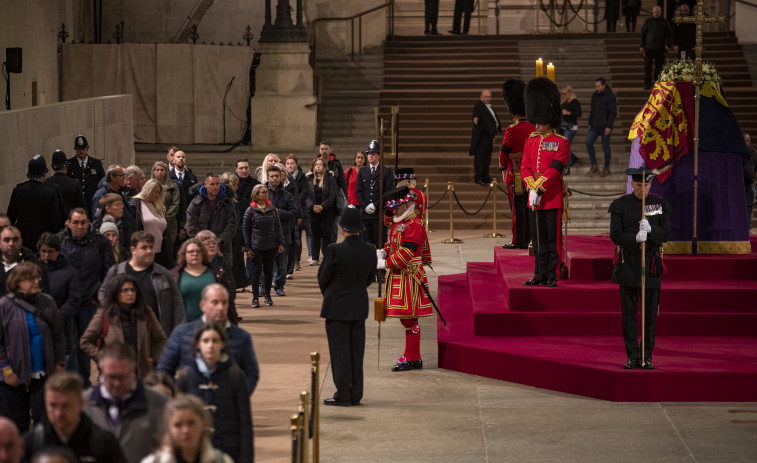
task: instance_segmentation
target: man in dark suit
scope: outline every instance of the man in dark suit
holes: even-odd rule
[[[65,207],[66,218],[69,211],[77,207],[85,207],[82,188],[81,184],[72,178],[68,177],[67,173],[68,163],[66,155],[62,150],[57,150],[52,154],[51,166],[56,173],[45,181],[46,183],[57,185],[61,193]]]
[[[16,185],[12,192],[7,211],[7,215],[11,225],[15,225],[20,231],[21,235],[27,243],[30,249],[36,252],[36,243],[43,232],[58,233],[64,226],[66,218],[63,200],[57,186],[45,183],[45,175],[48,171],[45,160],[41,155],[36,155],[28,162],[27,182]]]
[[[91,207],[93,197],[98,188],[99,181],[106,176],[101,160],[88,156],[88,150],[89,146],[87,140],[82,134],[75,138],[74,147],[76,155],[68,160],[67,175],[72,178],[80,182],[83,193],[84,201],[84,206],[90,218],[92,218],[94,212]]]
[[[452,34],[457,35],[467,35],[469,31],[471,16],[474,9],[474,0],[455,0],[452,30],[448,31]],[[463,23],[461,28],[461,19]],[[463,15],[465,15],[464,20]]]
[[[169,177],[179,186],[180,196],[180,206],[177,216],[180,241],[187,237],[185,229],[186,217],[186,212],[193,197],[190,194],[190,189],[198,183],[198,179],[186,165],[186,154],[182,151],[176,151],[173,156],[174,164],[169,173]]]
[[[324,404],[343,406],[359,405],[363,395],[363,361],[365,346],[365,320],[368,315],[368,296],[367,287],[376,279],[377,255],[374,248],[360,240],[359,234],[364,228],[359,209],[349,205],[340,215],[338,223],[344,237],[343,242],[329,246],[318,272],[319,287],[324,297],[322,306],[321,317],[326,319],[325,326],[329,346],[332,374],[336,389],[334,396],[324,400]]]
[[[481,185],[488,185],[492,180],[489,172],[490,168],[492,153],[493,139],[496,133],[500,131],[500,121],[491,104],[491,92],[487,89],[483,89],[479,100],[474,107],[472,116],[473,128],[469,155],[474,156],[474,166],[475,182]]]
[[[359,170],[356,186],[356,193],[361,211],[361,216],[365,226],[362,236],[363,241],[374,245],[378,248],[382,248],[386,238],[386,228],[379,237],[379,219],[381,212],[380,182],[383,181],[383,193],[393,189],[394,178],[391,168],[383,166],[383,180],[379,176],[379,168],[381,153],[379,143],[373,139],[365,151],[368,163]]]

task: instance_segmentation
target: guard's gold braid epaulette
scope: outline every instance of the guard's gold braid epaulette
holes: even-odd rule
[[[568,139],[564,136],[560,134],[554,133],[553,135],[557,136],[563,139],[567,140]]]
[[[532,132],[529,137],[530,138],[532,138],[536,136],[540,136],[540,133],[538,132]]]
[[[522,122],[519,118],[518,120],[515,120],[510,126],[509,124],[509,128],[513,128],[517,125]]]

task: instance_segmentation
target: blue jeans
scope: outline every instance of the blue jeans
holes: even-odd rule
[[[594,146],[596,139],[601,136],[602,138],[602,145],[604,153],[604,167],[609,169],[611,157],[610,135],[604,135],[604,128],[596,128],[590,127],[587,133],[586,140],[586,146],[591,165],[597,165],[596,152]]]
[[[573,163],[573,158],[576,157],[572,150],[572,146],[573,140],[576,134],[577,134],[577,130],[573,130],[565,128],[561,129],[563,137],[567,138],[570,144],[570,157],[568,163],[569,168]]]

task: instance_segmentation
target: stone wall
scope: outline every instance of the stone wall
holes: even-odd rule
[[[12,191],[16,184],[26,181],[28,162],[35,154],[43,154],[50,169],[51,155],[57,149],[61,149],[70,157],[74,155],[73,145],[75,137],[79,134],[86,136],[90,146],[89,155],[103,160],[104,166],[115,163],[129,165],[134,163],[133,120],[133,98],[130,94],[57,103],[30,108],[0,112],[0,161],[3,167],[0,171],[0,210],[5,211]]]

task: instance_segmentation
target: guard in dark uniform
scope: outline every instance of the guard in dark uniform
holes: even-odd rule
[[[670,208],[668,203],[659,196],[648,193],[653,174],[645,165],[638,169],[629,169],[625,172],[632,176],[633,193],[625,195],[613,201],[609,208],[611,216],[610,229],[610,237],[616,246],[616,261],[611,281],[620,285],[623,337],[628,361],[623,368],[630,369],[639,367],[653,369],[652,354],[655,343],[655,328],[658,311],[662,268],[661,254],[663,243],[667,241],[670,230],[669,220]],[[641,291],[641,242],[646,242],[645,265],[645,352],[641,358],[637,320],[638,305]],[[642,217],[642,200],[645,196],[645,217]],[[642,184],[643,175],[647,177],[645,185]]]
[[[562,174],[570,155],[569,141],[565,137],[555,134],[554,130],[560,126],[562,119],[559,91],[553,82],[545,78],[535,78],[527,84],[525,92],[526,111],[529,121],[535,124],[536,132],[526,141],[521,167],[521,176],[528,191],[528,201],[531,238],[535,251],[535,266],[534,277],[523,284],[527,286],[543,285],[549,287],[556,287],[561,251],[561,221],[563,201],[562,196]]]
[[[45,175],[48,171],[45,160],[41,155],[36,155],[29,161],[27,176],[30,180],[17,185],[12,191],[7,211],[7,215],[10,223],[18,228],[26,246],[35,252],[38,239],[43,232],[58,233],[63,229],[66,218],[63,200],[57,186],[45,183]]]
[[[67,175],[68,161],[65,153],[61,150],[57,150],[52,154],[51,166],[56,173],[47,179],[45,183],[57,185],[61,193],[66,210],[66,217],[68,216],[68,212],[73,209],[78,207],[85,208],[81,184]]]
[[[323,297],[321,317],[326,319],[325,325],[329,347],[333,380],[337,390],[333,397],[324,400],[324,405],[338,405],[342,406],[359,405],[363,395],[363,362],[365,347],[365,320],[368,315],[368,295],[367,288],[376,278],[377,255],[374,247],[361,241],[359,234],[364,228],[359,209],[350,206],[343,211],[338,220],[338,225],[343,230],[344,240],[340,243],[326,247],[324,258],[318,272],[318,281]]]
[[[105,177],[105,173],[101,160],[88,156],[88,150],[89,146],[87,140],[82,134],[75,138],[74,147],[76,155],[68,160],[68,164],[67,175],[72,178],[80,182],[83,193],[85,207],[91,220],[93,216],[93,212],[91,208],[93,196],[97,190],[100,180]]]
[[[527,249],[530,238],[528,210],[528,192],[525,188],[522,180],[520,171],[524,147],[527,140],[535,130],[534,126],[526,120],[524,99],[525,83],[518,79],[508,79],[503,85],[503,98],[512,116],[513,123],[505,129],[502,143],[499,154],[499,167],[503,174],[503,181],[507,184],[508,198],[513,215],[512,226],[512,242],[501,246],[506,249]]]
[[[383,190],[384,194],[393,188],[394,179],[392,169],[382,164],[383,175],[379,176],[379,169],[381,154],[380,146],[378,141],[372,140],[366,150],[367,163],[359,171],[356,186],[356,194],[361,210],[361,214],[365,227],[362,237],[364,241],[374,245],[381,249],[386,241],[387,230],[383,229],[382,236],[379,236],[379,211],[382,199],[380,195],[380,182],[383,182]]]

